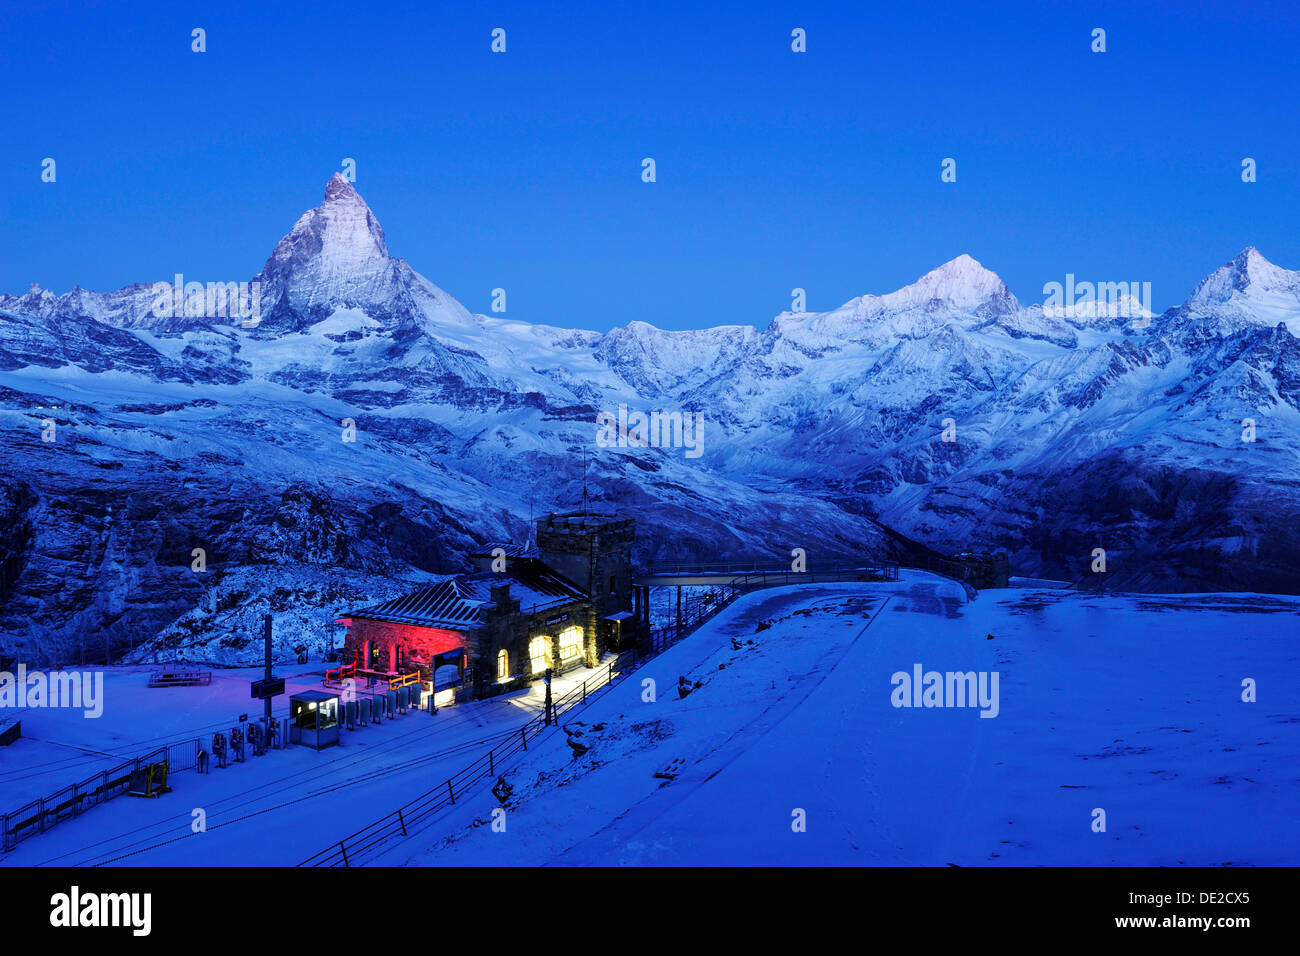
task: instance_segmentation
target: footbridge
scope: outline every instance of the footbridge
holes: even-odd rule
[[[637,621],[638,643],[643,652],[654,653],[690,633],[741,595],[757,589],[792,585],[852,581],[890,581],[898,579],[899,565],[888,562],[861,561],[795,570],[770,559],[726,564],[685,564],[652,568],[633,580],[633,616]],[[651,614],[651,591],[655,588],[675,588],[675,614],[670,602],[668,609],[668,623],[655,626]],[[709,588],[704,594],[683,599],[683,588]]]
[[[861,555],[835,559],[821,558],[802,572],[793,570],[785,558],[755,558],[717,564],[690,562],[652,567],[633,580],[633,616],[637,622],[638,646],[643,652],[654,653],[690,633],[741,595],[757,589],[804,584],[856,581],[896,581],[899,575],[899,563]],[[970,569],[960,562],[940,556],[924,555],[912,559],[908,566],[943,576],[959,582],[973,595],[974,591],[970,584]],[[675,608],[671,597],[666,609],[661,607],[656,626],[651,613],[651,589],[675,588]],[[709,588],[702,596],[683,598],[683,588]]]

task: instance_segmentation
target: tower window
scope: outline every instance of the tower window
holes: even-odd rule
[[[609,583],[608,594],[613,595],[617,593],[616,580],[616,575],[611,575],[609,579]]]

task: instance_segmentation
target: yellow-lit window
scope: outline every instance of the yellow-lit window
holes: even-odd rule
[[[497,656],[497,681],[506,681],[510,678],[508,653],[505,649],[501,649]]]
[[[532,675],[542,675],[549,665],[549,638],[545,635],[532,638],[529,647]]]
[[[562,662],[574,661],[582,656],[583,631],[581,627],[574,626],[561,631],[559,635],[559,654]]]

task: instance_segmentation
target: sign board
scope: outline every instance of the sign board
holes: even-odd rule
[[[545,619],[544,624],[545,626],[549,626],[567,621],[570,617],[568,612]]]
[[[255,699],[266,699],[285,693],[285,679],[281,677],[270,678],[251,682],[251,697]]]

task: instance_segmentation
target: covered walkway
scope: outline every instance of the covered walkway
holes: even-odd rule
[[[697,569],[681,568],[651,570],[633,580],[633,616],[637,622],[638,643],[641,650],[648,653],[660,650],[684,636],[741,595],[762,588],[833,582],[897,581],[899,568],[897,564],[882,562],[795,571],[788,568],[757,569],[751,564],[743,564],[733,568],[722,566],[704,566]],[[650,590],[657,587],[676,587],[676,614],[671,625],[654,628],[650,623]],[[691,612],[683,607],[683,587],[711,587],[724,589],[723,597]]]

